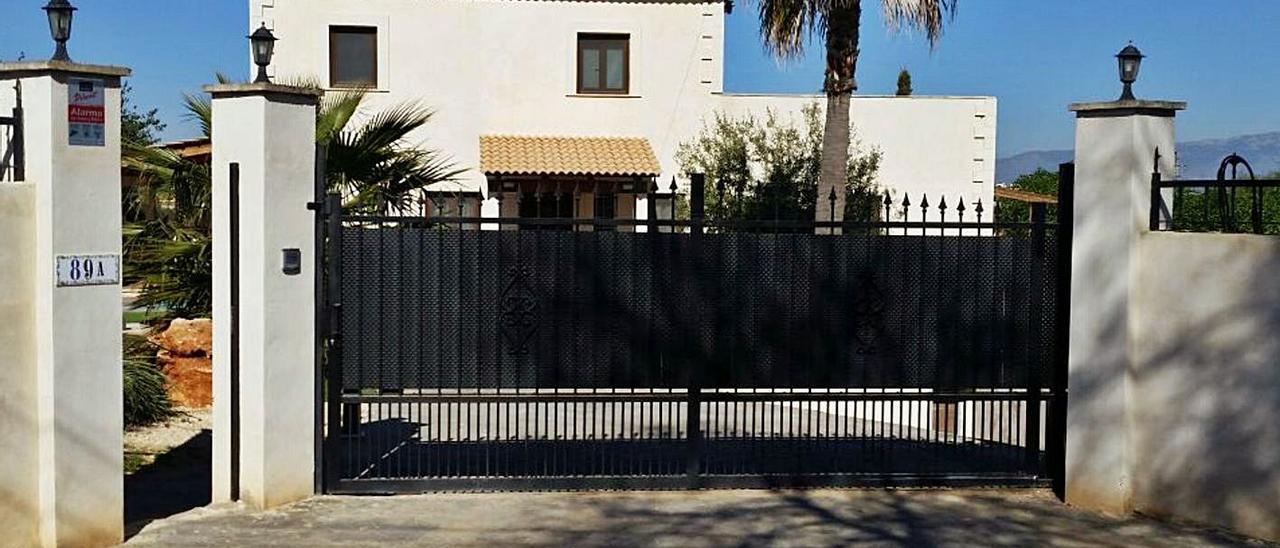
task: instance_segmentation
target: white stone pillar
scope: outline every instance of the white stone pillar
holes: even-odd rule
[[[1069,108],[1077,114],[1075,168],[1074,236],[1072,248],[1072,271],[1066,459],[1066,500],[1071,504],[1109,512],[1129,512],[1132,508],[1130,432],[1130,376],[1134,367],[1130,308],[1136,265],[1137,240],[1149,227],[1150,186],[1152,170],[1158,169],[1166,179],[1174,175],[1174,115],[1186,104],[1161,101],[1121,101],[1117,102],[1074,104]]]
[[[20,87],[24,111],[25,181],[0,183],[4,221],[0,226],[0,278],[4,327],[0,329],[0,452],[5,463],[0,481],[0,526],[6,540],[22,544],[96,546],[115,545],[123,539],[122,361],[120,258],[121,249],[120,80],[131,72],[124,68],[56,62],[0,63],[0,89],[4,89],[5,116],[16,100],[15,83]]]
[[[310,496],[314,492],[315,450],[314,214],[306,207],[314,198],[315,115],[319,91],[267,84],[213,85],[205,88],[213,97],[214,380],[213,501],[240,499],[257,508],[269,508]],[[232,239],[238,240],[238,330],[233,334],[232,285]],[[238,170],[238,227],[231,226],[232,169]],[[285,273],[284,250],[299,250],[301,271]],[[238,394],[233,394],[233,368],[238,368]],[[238,352],[232,355],[233,339],[238,341]]]

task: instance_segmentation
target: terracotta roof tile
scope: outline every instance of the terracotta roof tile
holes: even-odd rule
[[[516,136],[480,136],[481,170],[488,175],[589,175],[612,176],[659,176],[661,171],[657,158],[647,140],[642,138],[596,137]]]

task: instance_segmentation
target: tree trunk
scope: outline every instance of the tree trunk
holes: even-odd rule
[[[820,164],[820,171],[815,220],[820,222],[835,221],[843,221],[845,205],[845,183],[848,177],[848,162],[850,142],[850,120],[849,109],[851,92],[828,94]],[[817,234],[829,234],[834,232],[828,229],[818,229]],[[830,198],[833,188],[835,193],[834,205]]]
[[[843,221],[845,207],[849,152],[851,137],[849,108],[852,93],[856,88],[855,72],[858,55],[859,31],[861,11],[860,0],[847,0],[841,5],[831,8],[826,36],[827,64],[824,90],[827,96],[827,104],[820,163],[820,171],[815,218],[818,222]],[[831,229],[819,229],[815,233],[830,234],[839,232]],[[830,199],[834,190],[835,201]]]

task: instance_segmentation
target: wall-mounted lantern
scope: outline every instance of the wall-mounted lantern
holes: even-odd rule
[[[42,9],[46,11],[51,35],[57,45],[55,52],[51,60],[55,61],[70,62],[66,44],[71,35],[73,14],[77,9],[67,0],[51,0]]]
[[[1131,43],[1122,50],[1116,55],[1118,62],[1121,81],[1124,85],[1123,91],[1120,100],[1136,100],[1132,90],[1132,85],[1137,79],[1142,61],[1145,56]]]
[[[251,42],[253,56],[255,64],[258,66],[258,73],[254,83],[270,83],[270,79],[267,73],[267,66],[270,65],[274,51],[274,43],[278,40],[267,27],[264,22],[261,27],[248,36]]]

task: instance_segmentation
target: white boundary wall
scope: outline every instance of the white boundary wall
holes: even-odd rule
[[[1146,233],[1139,243],[1133,307],[1134,360],[1130,378],[1131,471],[1134,509],[1147,514],[1201,522],[1272,540],[1280,540],[1280,237],[1251,235]]]
[[[1156,168],[1168,180],[1174,172],[1174,114],[1186,105],[1153,100],[1072,105],[1079,117],[1077,128],[1067,443],[1066,501],[1070,504],[1108,512],[1140,512],[1227,528],[1254,536],[1280,541],[1280,282],[1280,238],[1273,236],[1162,233],[1150,231],[1151,171]]]
[[[0,450],[5,462],[0,475],[0,530],[7,541],[19,546],[38,544],[39,488],[35,471],[39,469],[34,317],[35,309],[35,185],[31,183],[0,183],[0,289],[0,345]]]

